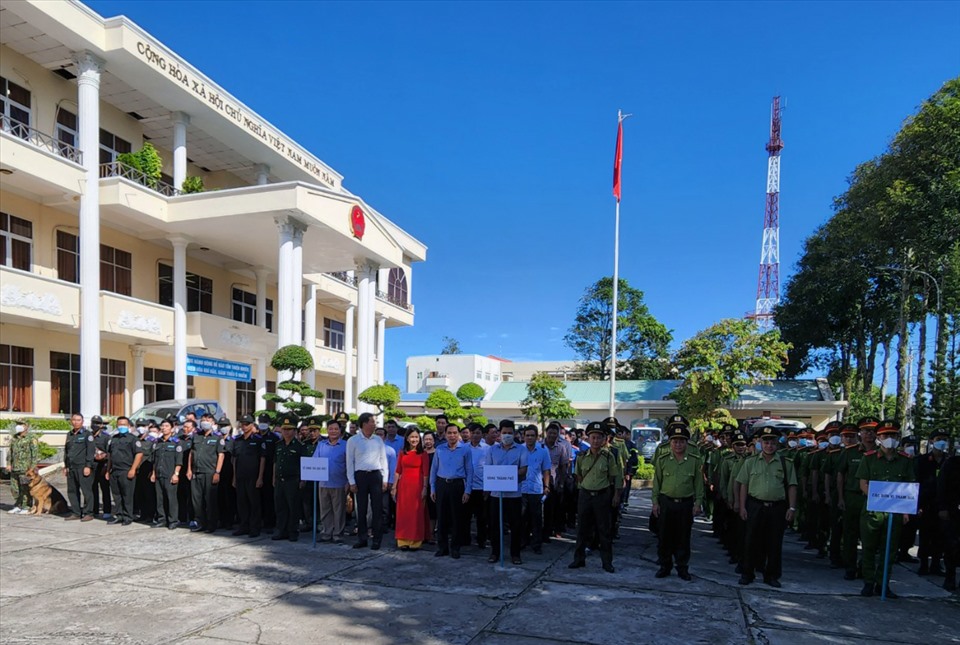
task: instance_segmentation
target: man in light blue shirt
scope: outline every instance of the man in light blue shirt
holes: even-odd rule
[[[384,428],[385,434],[383,438],[385,445],[394,449],[396,455],[400,455],[404,446],[404,437],[399,432],[399,427],[397,423],[393,418],[385,422]]]
[[[471,521],[476,517],[477,534],[477,543],[480,549],[485,548],[487,537],[487,528],[488,522],[483,493],[483,465],[487,451],[491,448],[483,439],[483,426],[477,423],[471,423],[467,427],[470,432],[470,446],[474,474],[472,489],[465,511],[461,516],[462,521],[461,534],[463,541],[463,546],[468,546],[471,541]]]
[[[519,484],[526,475],[526,449],[516,444],[514,440],[515,430],[514,421],[504,418],[499,425],[500,441],[487,451],[485,457],[485,466],[516,466],[518,475],[518,485],[516,491],[503,491],[485,492],[484,496],[488,501],[488,516],[490,520],[490,533],[492,549],[488,562],[493,563],[499,561],[501,550],[500,538],[503,530],[500,524],[500,502],[502,498],[503,520],[510,529],[511,542],[510,551],[512,562],[517,565],[522,564],[520,556],[522,535],[521,522],[522,499]]]
[[[549,451],[538,443],[538,427],[531,425],[524,428],[524,448],[527,468],[526,475],[521,481],[523,528],[524,541],[528,540],[534,553],[539,555],[542,551],[543,511],[543,497],[550,492],[551,459]]]
[[[327,438],[318,440],[313,458],[326,458],[328,462],[328,481],[319,482],[318,494],[320,533],[319,542],[342,543],[342,535],[345,529],[346,505],[346,496],[349,485],[347,478],[346,455],[346,441],[341,440],[342,431],[339,423],[333,419],[327,422]]]
[[[446,426],[445,433],[446,442],[436,447],[430,475],[431,498],[436,502],[437,516],[438,548],[434,556],[441,557],[447,555],[459,560],[462,540],[460,533],[461,521],[460,516],[464,511],[472,490],[474,475],[470,444],[461,443],[459,430],[454,424]]]

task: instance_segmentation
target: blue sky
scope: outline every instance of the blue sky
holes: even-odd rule
[[[531,3],[93,2],[89,5],[104,16],[126,15],[342,174],[345,185],[429,246],[428,261],[414,267],[415,327],[388,331],[386,378],[403,386],[406,356],[439,352],[443,335],[458,338],[464,351],[530,360],[566,359],[573,355],[561,342],[584,288],[612,270],[614,205],[611,183],[617,108],[635,115],[625,123],[620,275],[645,292],[650,311],[675,332],[676,345],[721,318],[741,315],[754,307],[763,215],[770,102],[775,93],[785,97],[781,195],[781,277],[791,275],[805,238],[830,217],[832,198],[843,191],[854,165],[880,154],[903,120],[946,80],[960,73],[960,2],[807,3]]]

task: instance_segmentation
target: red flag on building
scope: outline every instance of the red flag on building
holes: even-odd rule
[[[616,145],[613,180],[613,194],[619,204],[621,197],[621,175],[622,153],[622,119],[618,119],[618,129]]]

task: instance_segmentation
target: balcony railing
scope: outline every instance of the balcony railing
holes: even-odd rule
[[[403,299],[394,296],[388,293],[378,290],[376,295],[378,299],[392,304],[408,311],[412,311],[412,305],[407,302]]]
[[[6,115],[0,115],[0,129],[37,147],[48,151],[75,163],[82,164],[82,153],[74,146],[61,141],[50,135],[38,131],[28,125]]]
[[[349,285],[353,287],[357,287],[357,280],[355,276],[350,276],[348,272],[344,271],[338,272],[328,272],[326,275],[337,280]]]
[[[118,162],[113,162],[100,165],[100,178],[120,177],[128,179],[160,194],[169,197],[176,196],[182,192],[171,185],[148,176],[141,172],[125,164]]]

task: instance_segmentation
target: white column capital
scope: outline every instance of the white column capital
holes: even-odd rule
[[[172,245],[174,249],[185,248],[190,244],[191,240],[185,237],[178,235],[172,235],[167,237],[167,239]]]
[[[362,260],[357,262],[356,267],[356,274],[358,279],[373,279],[379,269],[379,266],[367,260]]]
[[[147,352],[145,347],[138,345],[130,346],[130,350],[131,354],[134,358],[141,358],[145,356]]]
[[[187,113],[180,111],[174,111],[170,113],[170,117],[171,121],[175,124],[190,125],[190,117]]]
[[[267,164],[259,163],[254,165],[254,170],[256,173],[257,177],[256,181],[257,185],[264,185],[268,184],[270,168]]]
[[[72,53],[72,58],[78,69],[78,84],[83,79],[91,80],[94,79],[98,80],[105,64],[104,60],[91,52],[85,50]]]

